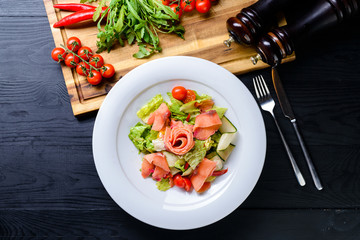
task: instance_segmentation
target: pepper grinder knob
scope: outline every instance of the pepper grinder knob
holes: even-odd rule
[[[229,39],[228,39],[223,42],[225,45],[226,46],[229,48],[231,47],[231,43],[235,41],[235,40],[232,35],[229,35]]]
[[[251,56],[250,59],[252,61],[253,65],[256,65],[259,60],[263,61],[262,60],[261,56],[262,55],[258,54],[254,56]]]

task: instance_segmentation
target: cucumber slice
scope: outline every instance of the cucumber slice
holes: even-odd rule
[[[215,171],[217,171],[223,169],[223,160],[216,154],[217,155],[212,158],[208,160],[210,160],[216,162],[216,166]]]
[[[223,133],[230,133],[237,132],[237,129],[236,128],[230,121],[226,116],[224,116],[221,118],[222,124],[219,129],[220,132]]]
[[[232,132],[234,133],[223,133],[221,136],[217,147],[217,151],[221,151],[227,149],[230,144],[233,140],[235,138],[236,132]]]
[[[219,141],[217,148],[217,151],[221,151],[227,149],[229,145],[233,140],[235,137],[237,131],[236,127],[232,124],[226,116],[223,116],[222,120],[221,118],[222,123],[221,128],[220,126],[219,130],[222,134]]]
[[[214,150],[214,152],[211,152],[206,155],[206,158],[210,160],[214,157],[218,155],[217,154]]]
[[[221,150],[217,151],[218,156],[224,161],[226,161],[235,147],[235,145],[231,144],[224,150]]]

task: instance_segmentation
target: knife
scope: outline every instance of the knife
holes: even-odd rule
[[[311,174],[313,180],[315,185],[318,190],[322,190],[323,188],[310,156],[307,150],[297,125],[295,116],[292,109],[289,101],[286,95],[285,91],[283,87],[278,73],[275,67],[273,68],[272,69],[272,78],[274,87],[281,107],[283,113],[285,117],[289,118],[293,126],[295,131],[302,150],[304,155]]]

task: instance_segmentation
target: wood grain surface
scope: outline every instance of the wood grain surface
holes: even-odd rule
[[[228,33],[226,27],[226,20],[230,17],[234,16],[243,8],[253,4],[257,0],[227,0],[215,2],[208,14],[200,14],[195,11],[183,14],[181,22],[186,31],[184,36],[185,41],[174,34],[161,34],[159,35],[162,52],[145,59],[137,59],[131,56],[138,51],[136,43],[130,46],[126,44],[123,48],[118,44],[114,46],[110,53],[105,52],[101,53],[106,62],[114,65],[116,73],[113,78],[105,80],[99,85],[93,86],[87,82],[86,78],[77,74],[75,70],[62,65],[62,69],[65,81],[69,94],[74,115],[78,115],[95,110],[99,108],[106,95],[117,81],[129,71],[142,64],[149,61],[164,57],[181,55],[199,57],[216,63],[225,68],[233,73],[238,74],[263,68],[268,66],[262,62],[254,66],[250,60],[250,57],[256,55],[255,48],[236,44],[232,44],[231,48],[227,48],[222,42],[228,38]],[[73,0],[43,0],[46,10],[54,40],[56,46],[64,45],[68,38],[72,36],[76,36],[80,38],[82,44],[88,46],[95,51],[98,31],[95,22],[88,22],[64,28],[52,28],[53,24],[71,13],[67,11],[61,11],[53,9],[53,4],[58,3],[66,3],[73,2]],[[294,55],[284,60],[284,62],[294,60]],[[285,24],[283,20],[280,24]]]
[[[210,239],[217,235],[222,239],[253,239],[280,240],[284,239],[357,240],[360,235],[360,192],[359,187],[360,177],[360,36],[360,16],[313,39],[297,51],[297,60],[280,66],[279,71],[305,141],[324,185],[324,190],[318,192],[313,185],[300,148],[289,121],[281,115],[279,107],[274,108],[281,126],[307,182],[306,187],[300,187],[296,182],[288,159],[271,116],[263,112],[267,135],[267,151],[264,168],[256,186],[244,203],[229,216],[209,226],[194,230],[177,232],[154,228],[135,219],[122,210],[108,195],[97,174],[92,155],[92,133],[96,112],[77,118],[73,116],[71,105],[61,68],[49,56],[55,46],[42,0],[18,0],[16,6],[0,1],[0,124],[0,239],[154,239],[164,235],[176,239]],[[263,69],[258,71],[237,75],[253,94],[252,78],[261,73],[270,84],[270,71]]]

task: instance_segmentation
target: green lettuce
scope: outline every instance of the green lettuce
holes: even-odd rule
[[[215,110],[217,113],[220,119],[222,118],[227,110],[227,108],[220,107],[216,106],[213,106],[213,108],[209,110]]]
[[[188,162],[188,163],[192,169],[195,169],[198,164],[202,161],[206,154],[205,141],[195,140],[195,144],[192,150],[185,154],[184,157],[185,161]]]
[[[161,180],[156,183],[157,188],[161,191],[166,191],[171,188],[170,182],[168,178],[166,179],[162,178]]]
[[[185,164],[186,162],[182,159],[180,159],[176,161],[174,165],[174,167],[182,171],[183,172],[187,171],[185,169]]]
[[[153,140],[157,139],[158,132],[153,130],[151,130],[151,126],[147,124],[137,123],[135,126],[130,128],[130,132],[128,136],[135,146],[140,152],[152,152],[154,151],[154,147],[152,141]]]
[[[168,92],[167,95],[169,96],[171,104],[170,103],[169,109],[171,113],[171,118],[173,118],[179,120],[183,122],[185,121],[188,115],[180,110],[181,106],[184,105],[182,102],[174,98],[170,92]]]
[[[158,94],[155,96],[148,102],[142,107],[141,107],[137,113],[137,115],[142,121],[146,122],[147,119],[151,113],[158,109],[160,105],[164,102],[163,98],[161,94]]]

